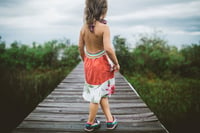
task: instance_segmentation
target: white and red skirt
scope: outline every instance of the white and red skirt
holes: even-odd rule
[[[112,69],[112,63],[107,56],[104,50],[100,52],[95,54],[90,54],[92,53],[85,52],[84,64],[85,80],[85,84],[83,90],[83,98],[87,101],[94,103],[100,103],[101,98],[103,97],[107,97],[111,96],[112,93],[113,95],[115,88],[115,83],[114,72]]]

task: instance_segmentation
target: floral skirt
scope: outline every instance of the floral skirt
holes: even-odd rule
[[[112,69],[112,64],[105,53],[105,51],[102,51],[96,54],[91,54],[85,51],[86,55],[84,59],[84,64],[85,80],[85,84],[83,90],[83,98],[87,101],[94,103],[100,103],[101,98],[103,97],[107,97],[111,96],[112,93],[113,95],[115,88],[115,83],[114,72]]]

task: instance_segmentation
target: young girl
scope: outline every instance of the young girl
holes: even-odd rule
[[[117,124],[117,120],[111,113],[108,100],[109,96],[114,93],[115,83],[114,72],[119,70],[120,68],[119,64],[114,51],[111,44],[110,39],[110,33],[109,28],[104,19],[106,15],[107,11],[107,0],[86,0],[85,15],[85,23],[82,28],[80,32],[79,43],[79,51],[81,56],[84,63],[85,81],[86,81],[84,86],[83,93],[83,97],[85,100],[90,102],[89,113],[89,117],[84,130],[88,132],[92,132],[100,127],[100,122],[96,118],[97,113],[99,104],[100,104],[103,111],[107,120],[106,125],[107,125],[107,129],[112,130],[116,128]]]

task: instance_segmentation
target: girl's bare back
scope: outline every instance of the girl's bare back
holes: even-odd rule
[[[95,28],[94,27],[94,32],[92,32],[89,30],[87,25],[84,25],[82,29],[82,33],[84,42],[85,42],[86,50],[90,53],[98,53],[100,51],[104,50],[103,39],[103,35],[107,25],[103,24],[98,21],[96,21]]]

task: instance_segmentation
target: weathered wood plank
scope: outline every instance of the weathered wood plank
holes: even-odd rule
[[[34,113],[26,118],[26,121],[60,121],[73,122],[71,121],[78,122],[82,121],[86,122],[88,115],[78,114],[79,115],[75,114],[56,114],[55,116],[55,113],[43,113],[39,112],[41,113]],[[151,113],[148,112],[146,113],[126,115],[118,115],[119,122],[134,122],[151,121],[157,121],[157,119],[155,115]],[[102,121],[105,121],[105,116],[103,114],[99,114],[98,116],[97,114],[97,118]]]
[[[47,107],[45,106],[52,107],[68,107],[72,108],[77,107],[82,108],[87,107],[88,103],[52,103],[54,104],[50,103],[43,103],[43,102],[39,104],[38,107]],[[113,108],[124,108],[139,107],[146,107],[146,104],[144,103],[131,103],[133,104],[127,103],[112,103],[110,106],[111,110]]]
[[[46,99],[42,102],[45,103],[53,103],[51,104],[56,103],[84,103],[86,102],[79,99],[64,99],[66,98],[62,99],[58,98],[60,99]],[[110,100],[109,100],[111,104],[114,103],[130,103],[128,104],[133,103],[138,103],[143,101],[140,99],[134,99],[127,101],[128,100],[118,99],[114,100],[112,99]]]
[[[69,91],[59,91],[55,90],[50,94],[55,95],[74,95],[75,94],[82,95],[82,91],[73,92]],[[115,95],[134,95],[136,94],[132,91],[125,92],[117,90],[115,91]]]
[[[62,108],[46,107],[38,107],[32,112],[35,113],[54,113],[61,114],[59,113],[70,114],[74,113],[77,114],[88,114],[88,108],[82,108],[80,111],[80,108],[76,107],[78,108],[73,108],[73,110],[70,108]],[[126,113],[124,110],[125,109],[116,109],[112,110],[113,115],[121,115],[126,114],[124,115],[131,114],[146,113],[150,112],[150,110],[149,109],[145,107],[141,108],[136,107],[134,108],[130,108],[126,109]],[[99,109],[98,114],[103,114],[103,113],[101,109]]]
[[[86,122],[51,122],[53,121],[47,122],[29,121],[25,121],[24,120],[23,125],[18,126],[20,127],[22,131],[26,131],[26,132],[30,131],[34,131],[36,132],[40,131],[53,132],[63,132],[65,131],[78,132],[84,131],[79,129],[82,129],[85,123]],[[124,123],[119,123],[118,130],[115,130],[115,132],[126,132],[128,131],[134,133],[132,132],[141,133],[147,132],[158,133],[163,133],[163,128],[159,126],[159,123],[157,122],[126,122]],[[98,131],[106,132],[105,123],[102,122],[102,128]]]
[[[84,101],[82,97],[82,93],[84,82],[84,75],[82,63],[80,63],[54,90],[51,94],[46,97],[24,120],[13,132],[14,133],[67,133],[84,132],[83,128],[88,116],[88,109],[89,105],[88,102]],[[140,97],[137,94],[126,80],[120,73],[116,73],[116,93],[109,98],[110,103],[110,107],[113,114],[118,118],[119,124],[118,128],[113,132],[120,133],[157,133],[166,133],[167,131],[158,120],[154,113],[150,111],[150,110]],[[106,129],[105,117],[101,109],[99,107],[97,118],[102,122],[102,126],[98,132],[107,132]]]

